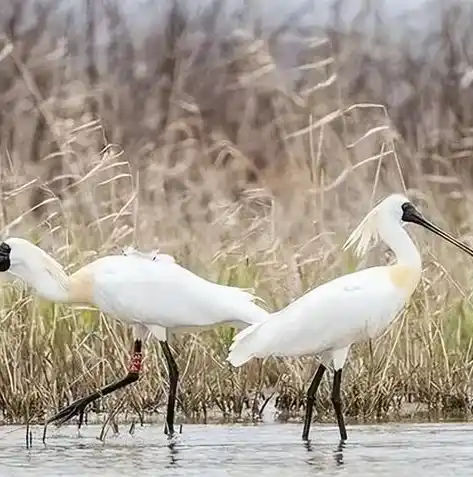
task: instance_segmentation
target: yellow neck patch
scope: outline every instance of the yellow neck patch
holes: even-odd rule
[[[94,284],[92,275],[85,269],[81,269],[76,272],[69,277],[69,302],[73,303],[88,304],[93,305],[93,292]]]
[[[420,279],[421,275],[421,270],[416,267],[400,264],[396,264],[388,267],[389,276],[393,284],[398,288],[404,291],[410,296],[414,291]]]

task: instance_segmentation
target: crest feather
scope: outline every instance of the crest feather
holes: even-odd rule
[[[371,244],[374,245],[377,243],[379,236],[376,223],[377,215],[377,210],[373,208],[349,236],[343,247],[344,251],[351,247],[355,246],[355,255],[360,258],[364,256],[368,250]]]

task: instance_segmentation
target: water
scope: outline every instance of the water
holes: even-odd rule
[[[397,477],[417,475],[442,476],[471,476],[473,464],[473,425],[459,424],[363,426],[348,426],[349,440],[344,449],[338,450],[338,428],[331,426],[313,425],[310,448],[300,440],[301,426],[290,424],[264,424],[256,426],[208,426],[186,425],[177,443],[170,449],[159,425],[138,427],[134,435],[129,435],[125,427],[120,428],[121,434],[107,437],[104,443],[97,439],[101,428],[97,426],[86,426],[78,437],[76,429],[71,426],[52,431],[46,446],[41,443],[41,428],[33,428],[33,447],[26,451],[24,429],[19,427],[0,427],[0,477],[33,476],[39,477],[48,476],[140,476],[192,476],[207,477],[220,476],[247,477],[254,475],[261,477],[349,476],[354,477],[388,476]]]

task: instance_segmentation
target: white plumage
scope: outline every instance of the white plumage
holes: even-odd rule
[[[73,403],[47,421],[63,423],[75,415],[79,415],[80,426],[85,407],[91,402],[137,380],[141,369],[142,353],[142,341],[149,330],[159,341],[167,361],[170,378],[170,388],[166,422],[168,434],[173,435],[174,410],[178,377],[178,370],[168,344],[168,332],[190,331],[226,323],[242,329],[248,324],[260,322],[269,313],[254,303],[256,296],[240,288],[222,285],[204,279],[176,263],[173,257],[155,252],[143,253],[129,247],[120,255],[107,256],[96,260],[68,276],[61,265],[41,249],[30,242],[20,238],[9,238],[0,245],[0,274],[10,279],[19,278],[32,288],[34,293],[46,299],[56,302],[92,305],[115,318],[133,325],[135,343],[128,374],[125,378]]]
[[[85,266],[68,277],[62,266],[40,248],[21,238],[11,238],[4,241],[11,247],[10,259],[11,265],[7,273],[26,282],[36,294],[52,301],[92,305],[116,318],[128,323],[145,325],[161,340],[165,339],[165,329],[181,329],[204,327],[225,323],[231,323],[240,327],[260,321],[269,314],[252,302],[258,297],[240,288],[222,285],[206,280],[176,263],[171,255],[153,253],[146,254],[131,248],[126,249],[123,255],[113,255],[100,258]]]
[[[396,257],[396,264],[372,267],[334,279],[308,292],[281,310],[271,314],[266,319],[243,330],[236,335],[230,349],[228,361],[238,367],[255,357],[283,356],[294,357],[311,354],[319,355],[322,363],[308,391],[308,403],[303,434],[304,439],[308,438],[312,409],[315,393],[326,368],[332,363],[335,371],[333,398],[342,440],[346,439],[346,432],[341,411],[340,394],[341,371],[347,357],[351,345],[355,342],[368,338],[376,338],[385,331],[403,308],[416,288],[421,276],[421,260],[419,252],[403,227],[406,222],[417,223],[436,233],[471,255],[473,251],[424,218],[403,195],[393,194],[382,201],[364,218],[345,243],[345,248],[356,246],[355,253],[360,256],[366,253],[370,244],[381,238],[393,251]]]
[[[369,337],[374,338],[382,332],[404,305],[408,297],[407,290],[400,289],[393,283],[383,266],[368,269],[352,274],[343,276],[322,285],[304,295],[281,310],[272,314],[268,320],[247,328],[235,337],[228,360],[235,366],[240,366],[253,357],[280,356],[298,356],[323,353],[322,358],[326,365],[330,364],[333,353],[339,350],[342,357],[345,348],[349,347],[352,343]],[[343,357],[339,362],[334,363],[335,370],[341,368],[345,362]]]
[[[307,354],[321,354],[326,364],[330,364],[333,352],[340,351],[340,356],[347,355],[342,351],[354,342],[367,337],[373,338],[383,331],[405,304],[420,279],[421,263],[420,256],[414,244],[401,226],[402,216],[402,205],[409,202],[404,196],[393,195],[386,199],[369,213],[346,241],[344,249],[356,245],[356,253],[359,257],[365,254],[371,241],[376,241],[379,235],[396,253],[399,263],[389,266],[373,267],[339,277],[312,290],[261,322],[250,327],[237,334],[231,347],[228,359],[234,366],[240,366],[253,357],[278,356],[299,356]],[[344,360],[334,364],[335,369],[342,368]]]
[[[151,329],[160,341],[165,339],[165,329],[183,329],[205,327],[223,323],[231,323],[240,327],[248,323],[257,323],[269,314],[253,303],[255,296],[240,288],[221,285],[206,280],[170,260],[157,259],[154,261],[134,255],[130,256],[111,256],[102,258],[85,267],[82,271],[91,275],[93,282],[93,290],[92,303],[105,312],[131,323],[140,323]]]

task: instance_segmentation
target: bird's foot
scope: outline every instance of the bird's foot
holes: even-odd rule
[[[55,423],[58,426],[62,425],[73,417],[77,415],[79,416],[79,422],[78,427],[80,428],[82,424],[83,420],[84,412],[86,407],[91,401],[89,397],[85,397],[77,400],[72,403],[47,420],[47,424]]]
[[[166,433],[168,444],[168,446],[173,446],[179,442],[180,438],[180,433],[174,431],[171,433]]]
[[[75,401],[68,406],[57,413],[46,421],[44,428],[43,439],[43,444],[46,440],[46,436],[47,426],[53,422],[56,426],[59,426],[70,420],[72,418],[77,415],[79,416],[78,429],[80,429],[83,423],[84,413],[85,409],[89,403],[93,401],[93,398],[91,401],[90,396],[85,397]]]
[[[125,387],[132,383],[136,382],[139,378],[139,373],[132,370],[123,378],[110,384],[95,392],[83,398],[77,400],[47,420],[44,427],[43,442],[45,442],[47,426],[51,423],[55,423],[58,427],[63,424],[78,414],[79,418],[78,427],[80,428],[83,422],[85,408],[92,402],[105,396],[117,390]],[[141,343],[138,339],[135,345],[136,349],[133,361],[134,369],[139,368],[141,355],[140,349]]]
[[[182,434],[182,424],[178,426],[180,430],[176,431],[173,425],[170,429],[166,423],[164,427],[164,432],[168,439],[169,440],[173,440],[177,439],[180,434]]]

